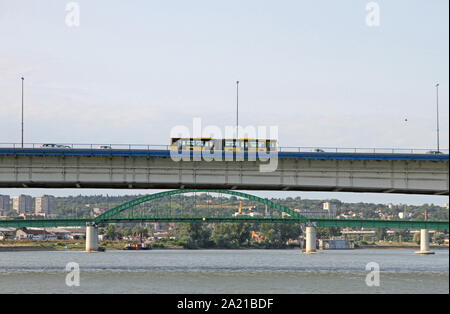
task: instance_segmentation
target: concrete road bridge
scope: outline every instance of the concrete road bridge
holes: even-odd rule
[[[212,161],[191,151],[181,152],[177,161],[166,146],[135,145],[117,146],[111,145],[73,144],[60,147],[46,148],[39,144],[26,144],[23,149],[16,144],[0,144],[0,188],[109,188],[132,189],[215,189],[248,190],[315,191],[394,193],[440,195],[449,195],[449,158],[448,149],[439,154],[420,150],[379,149],[297,148],[281,148],[267,156],[266,160],[261,158],[251,159],[249,154],[231,154],[231,161],[224,151],[216,154]],[[276,168],[271,171],[261,171],[268,163],[276,161]]]

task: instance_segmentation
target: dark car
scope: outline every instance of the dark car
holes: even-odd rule
[[[52,148],[63,149],[67,149],[71,148],[71,147],[67,145],[53,144],[44,144],[40,147],[43,148]]]

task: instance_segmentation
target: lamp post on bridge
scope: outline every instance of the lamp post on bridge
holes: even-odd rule
[[[439,142],[439,83],[436,83],[435,88],[436,86],[436,100],[437,118],[437,151],[439,152],[440,147]]]
[[[21,77],[22,83],[22,103],[21,120],[21,146],[23,149],[24,145],[24,121],[23,123],[24,117],[24,77]]]
[[[239,103],[239,81],[236,81],[236,105],[237,103],[236,112],[236,139],[239,138],[239,133],[238,135],[239,128],[238,130],[239,125],[238,121]]]

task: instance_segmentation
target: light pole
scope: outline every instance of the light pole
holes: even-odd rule
[[[437,117],[437,151],[439,152],[440,147],[439,144],[439,83],[436,83],[435,88],[436,86],[436,99]]]
[[[22,83],[22,106],[21,123],[21,143],[22,149],[24,146],[24,121],[23,123],[24,117],[24,77],[21,77]]]
[[[239,104],[239,81],[237,81],[236,84],[237,99],[237,103],[236,120],[236,138],[238,138],[239,137],[238,132],[238,120]]]

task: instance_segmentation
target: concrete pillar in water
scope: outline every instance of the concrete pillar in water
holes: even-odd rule
[[[98,251],[99,248],[98,243],[98,226],[93,223],[87,223],[86,226],[86,252],[94,252]]]
[[[421,229],[420,246],[420,251],[417,251],[416,254],[434,254],[434,252],[432,251],[430,251],[429,242],[429,233],[427,229]]]
[[[313,226],[307,226],[306,229],[306,244],[305,253],[315,253],[316,251],[316,228]]]

